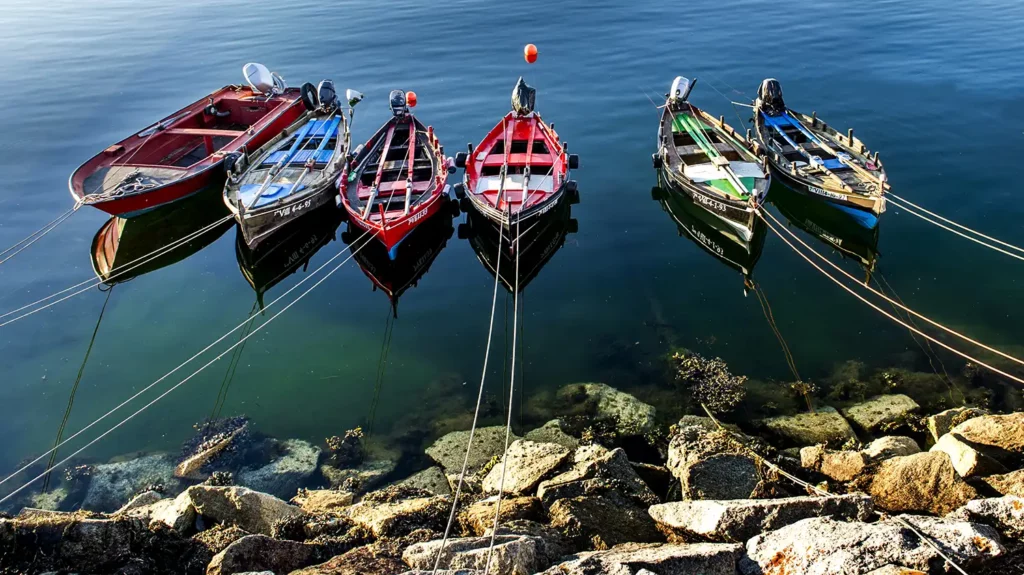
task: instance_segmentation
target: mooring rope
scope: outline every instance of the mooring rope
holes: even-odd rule
[[[244,350],[244,343],[233,352],[220,387],[218,393],[214,406],[207,422],[211,422],[219,418],[227,399],[229,389],[233,381]],[[250,331],[255,322],[257,309],[260,302],[256,301],[253,305],[249,313],[249,321],[240,334],[240,339],[245,337]]]
[[[900,302],[877,290],[865,282],[860,281],[823,255],[816,251],[793,232],[784,226],[769,212],[761,209],[758,214],[766,214],[798,242],[813,254],[852,281],[856,282],[887,302],[950,334],[990,352],[1023,366],[1024,361],[969,337],[943,325],[904,305]],[[763,215],[760,216],[767,223]]]
[[[889,197],[888,201],[909,213],[930,223],[966,239],[993,250],[1013,258],[1024,261],[1024,256],[1016,254],[973,237],[945,225],[917,212],[907,205],[903,205],[899,202]],[[995,241],[1008,246],[1015,250],[1022,250],[1020,248],[992,238]],[[982,237],[988,238],[990,237],[960,225],[954,224],[977,234]]]
[[[891,198],[895,198],[901,202],[942,221],[974,234],[985,239],[999,244],[1019,252],[1024,253],[1024,248],[1019,247],[1009,243],[987,235],[978,231],[958,223],[926,209],[906,199],[891,192],[887,192],[887,196]]]
[[[393,334],[395,319],[392,312],[393,310],[389,303],[388,313],[386,317],[385,329],[379,358],[374,388],[374,394],[372,399],[367,427],[367,435],[372,434],[376,417],[376,413],[382,388]]]
[[[311,286],[243,338],[222,352],[188,376],[118,423],[110,428],[58,463],[57,466],[63,465],[162,399],[242,344],[285,312],[324,282],[334,273],[354,257],[356,253],[368,244],[376,234],[376,232],[357,249],[353,251],[350,256],[337,265]],[[0,505],[48,473],[44,472],[0,499]],[[105,415],[87,426],[70,438],[61,443],[69,441],[105,417]],[[158,380],[160,381],[187,364],[191,358]],[[13,474],[0,482],[7,481]],[[340,251],[338,256],[345,252]]]
[[[802,381],[796,367],[792,353],[785,339],[778,328],[766,296],[762,294],[762,290],[757,283],[752,281],[754,292],[762,309],[764,315],[770,327],[778,340],[783,351],[787,363],[792,373],[797,381]]]
[[[1013,375],[958,350],[940,341],[898,318],[868,300],[822,268],[797,248],[770,223],[763,215],[767,211],[759,210],[758,214],[771,230],[777,235],[796,253],[804,259],[826,277],[841,287],[852,295],[891,320],[933,342],[947,350],[963,358],[974,362],[1000,375],[1018,383],[1024,385],[1024,379]],[[987,347],[936,323],[940,327],[988,349]],[[906,308],[909,311],[930,322],[932,321]]]
[[[77,202],[73,207],[66,211],[56,218],[42,227],[36,230],[26,237],[1,252],[0,257],[5,256],[0,262],[2,264],[19,254],[72,216],[82,204]]]
[[[84,427],[74,434],[10,474],[0,481],[0,486],[17,475],[44,458],[52,452],[80,435],[92,427],[146,392],[209,350],[235,332],[252,321],[251,317],[243,321],[213,342],[167,373]],[[344,254],[344,250],[338,253],[263,308],[264,311],[280,301],[293,291],[299,288],[320,271]],[[348,261],[370,241],[377,234],[374,234],[338,266],[343,265]],[[255,332],[255,330],[228,349],[233,350]],[[328,273],[333,273],[336,268]]]
[[[106,280],[98,280],[91,278],[13,310],[0,314],[0,320],[30,308],[35,308],[21,315],[0,323],[0,328],[58,304],[93,288],[114,280],[135,269],[183,245],[205,233],[214,229],[232,219],[234,216],[228,215],[216,221],[132,261],[115,268],[116,272],[109,275]],[[69,295],[36,308],[36,306],[61,295],[76,289],[78,289]]]

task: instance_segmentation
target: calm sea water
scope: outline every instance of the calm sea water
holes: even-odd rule
[[[755,297],[744,297],[741,277],[685,237],[650,194],[657,178],[650,166],[658,117],[654,107],[677,74],[700,77],[693,101],[738,126],[749,113],[725,100],[749,101],[764,76],[780,78],[789,104],[855,132],[882,155],[897,193],[998,237],[1024,242],[1020,182],[1013,174],[1024,151],[1024,36],[1007,32],[1024,26],[1024,4],[1013,0],[913,3],[694,1],[681,8],[659,1],[517,2],[289,2],[257,6],[250,2],[11,1],[0,15],[0,39],[5,89],[0,92],[0,247],[10,245],[72,205],[65,185],[70,172],[93,153],[220,86],[241,81],[241,64],[261,60],[294,85],[327,77],[367,94],[354,123],[355,140],[365,140],[387,116],[386,95],[394,87],[419,93],[418,117],[434,128],[451,153],[480,138],[508,108],[508,93],[519,74],[538,88],[538,108],[583,159],[577,174],[583,202],[572,209],[580,228],[531,283],[522,298],[526,396],[575,381],[608,381],[627,388],[652,384],[645,362],[667,350],[667,341],[723,357],[736,372],[760,379],[793,380]],[[383,377],[378,371],[390,304],[352,261],[246,344],[231,375],[227,356],[85,452],[96,460],[139,450],[175,449],[210,412],[249,414],[264,433],[317,441],[375,417],[375,429],[386,432],[461,413],[479,378],[493,281],[466,241],[453,236],[421,281],[401,297]],[[257,298],[237,264],[233,228],[194,255],[105,291],[94,289],[0,330],[0,472],[52,445],[66,413],[69,435],[156,379],[248,317]],[[881,221],[877,269],[909,305],[990,343],[1021,352],[1023,266],[890,208]],[[754,271],[804,378],[822,378],[838,363],[855,358],[872,365],[926,365],[909,335],[832,285],[769,233]],[[29,250],[0,267],[0,308],[4,312],[91,277],[90,244],[106,218],[98,210],[84,209]],[[205,360],[179,371],[130,406],[124,416],[190,374]],[[310,272],[346,247],[338,240],[320,249],[309,264]],[[540,62],[528,67],[520,55],[526,41],[540,46]],[[300,271],[269,290],[269,302],[309,273]],[[496,372],[500,373],[504,298],[499,296]],[[96,427],[67,447],[80,446],[121,417]],[[951,369],[963,363],[943,353]]]

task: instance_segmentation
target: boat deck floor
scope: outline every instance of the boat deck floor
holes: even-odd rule
[[[83,190],[86,195],[102,193],[113,190],[127,177],[137,171],[140,176],[143,184],[155,184],[151,187],[163,186],[182,178],[188,171],[178,168],[172,168],[166,167],[121,165],[123,166],[102,167],[92,174],[83,182]]]

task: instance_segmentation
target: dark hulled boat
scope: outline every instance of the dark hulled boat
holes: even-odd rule
[[[854,134],[852,128],[845,136],[829,126],[814,115],[807,116],[786,107],[779,82],[774,79],[765,79],[760,86],[754,106],[754,121],[759,145],[758,152],[766,157],[780,179],[797,191],[825,201],[846,212],[864,228],[876,227],[880,214],[885,211],[884,191],[889,188],[882,164]]]

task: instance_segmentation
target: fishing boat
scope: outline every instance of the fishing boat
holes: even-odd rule
[[[679,235],[687,238],[730,268],[739,272],[743,276],[744,296],[753,285],[753,270],[761,255],[767,232],[767,225],[760,219],[755,220],[752,228],[753,234],[750,239],[743,239],[733,226],[727,224],[720,218],[695,203],[691,197],[672,186],[663,170],[659,170],[659,184],[652,189],[652,198],[658,202],[675,223]]]
[[[396,257],[397,247],[416,227],[446,206],[445,198],[449,197],[448,174],[454,169],[443,153],[443,148],[431,127],[425,127],[409,110],[416,105],[415,94],[393,90],[388,101],[393,115],[365,144],[357,148],[350,166],[345,169],[338,181],[340,200],[348,213],[350,222],[355,226],[369,232],[386,247],[391,258]]]
[[[250,248],[240,228],[237,232],[235,246],[237,262],[242,275],[256,293],[258,310],[264,308],[264,295],[272,288],[299,269],[306,269],[311,258],[322,248],[336,239],[337,230],[343,219],[343,213],[332,205],[326,205],[306,214],[278,230],[269,240],[261,243],[255,248]]]
[[[536,92],[520,77],[512,93],[512,111],[505,115],[475,148],[470,144],[468,152],[460,152],[455,159],[456,166],[465,169],[463,182],[455,186],[455,193],[460,202],[465,198],[463,209],[468,212],[472,208],[499,226],[508,229],[511,222],[524,223],[549,211],[564,200],[572,204],[580,201],[576,181],[569,179],[570,170],[578,168],[579,159],[576,155],[568,153],[568,145],[562,142],[552,126],[547,125],[534,109]]]
[[[456,211],[442,208],[433,216],[423,222],[407,235],[394,257],[382,242],[374,241],[363,245],[359,238],[369,233],[349,220],[347,233],[342,233],[342,239],[348,243],[358,265],[372,283],[374,291],[381,290],[391,302],[393,317],[397,318],[398,300],[407,290],[417,285],[454,233],[453,219]],[[447,197],[442,201],[454,205],[454,201]]]
[[[757,210],[767,194],[770,184],[770,174],[756,154],[750,142],[725,122],[723,117],[715,118],[692,104],[688,99],[697,82],[683,77],[676,77],[664,105],[658,134],[659,148],[653,159],[655,167],[662,170],[668,182],[690,197],[694,202],[732,227],[743,241],[750,241],[753,237]]]
[[[112,215],[128,218],[189,196],[205,188],[224,173],[225,164],[238,155],[262,146],[304,113],[299,89],[287,88],[283,79],[260,64],[248,63],[242,69],[249,86],[230,85],[220,89],[102,151],[75,170],[69,178],[69,189],[76,203],[93,206]]]
[[[760,84],[753,108],[759,153],[765,156],[780,178],[797,191],[825,200],[849,214],[863,227],[872,228],[877,225],[878,218],[885,210],[884,191],[888,189],[885,172],[876,152],[872,154],[860,140],[854,137],[852,128],[844,136],[819,119],[815,112],[808,116],[787,108],[783,99],[781,84],[770,77]]]
[[[230,170],[224,192],[224,201],[235,217],[245,242],[251,249],[289,223],[322,206],[333,203],[335,180],[347,164],[350,141],[349,126],[355,106],[363,95],[350,89],[346,93],[349,115],[347,121],[332,80],[324,80],[316,87],[307,83],[302,87],[303,101],[307,113],[253,154],[251,162],[248,157],[241,157]]]
[[[522,291],[537,277],[542,269],[564,245],[568,234],[578,232],[578,221],[571,217],[571,205],[567,202],[560,202],[545,214],[531,219],[528,226],[524,225],[518,235],[513,227],[513,232],[497,225],[482,213],[472,210],[466,213],[466,222],[458,226],[458,238],[468,240],[478,259],[493,277],[497,272],[502,285],[510,292]]]
[[[109,286],[125,282],[150,272],[170,266],[187,258],[211,244],[224,234],[232,224],[220,201],[219,181],[182,201],[151,210],[135,218],[112,217],[103,224],[94,236],[90,248],[90,260],[96,276]]]

